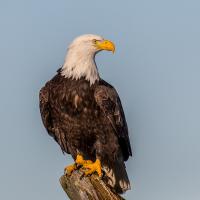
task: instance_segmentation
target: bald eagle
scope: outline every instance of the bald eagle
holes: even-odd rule
[[[113,86],[100,78],[95,60],[95,55],[102,50],[112,51],[114,54],[115,48],[114,43],[99,36],[90,34],[80,36],[73,41],[69,47],[66,56],[63,66],[58,70],[56,75],[49,81],[45,85],[40,91],[39,97],[40,103],[40,110],[43,123],[47,131],[61,147],[62,151],[71,155],[75,161],[75,163],[65,168],[66,174],[70,175],[72,171],[80,167],[84,170],[85,175],[89,175],[96,172],[106,183],[118,193],[122,193],[131,188],[130,184],[124,163],[132,154],[128,133],[127,125],[123,109],[118,95]]]

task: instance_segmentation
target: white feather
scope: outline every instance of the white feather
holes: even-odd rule
[[[81,78],[81,77],[85,77],[85,79],[89,81],[91,85],[97,80],[99,80],[99,76],[97,67],[95,61],[95,56],[98,51],[93,42],[94,39],[98,40],[102,40],[104,39],[100,36],[94,35],[88,34],[90,35],[84,35],[77,38],[72,42],[68,49],[65,59],[64,65],[63,65],[61,74],[65,77],[70,78],[76,79],[77,80]]]

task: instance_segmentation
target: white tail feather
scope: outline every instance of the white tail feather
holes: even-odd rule
[[[124,162],[120,160],[121,161],[117,160],[113,166],[112,168],[107,166],[103,166],[103,170],[105,173],[106,177],[105,181],[106,179],[107,184],[111,186],[117,193],[124,193],[126,191],[131,189],[130,183],[128,177],[126,170],[126,168]]]

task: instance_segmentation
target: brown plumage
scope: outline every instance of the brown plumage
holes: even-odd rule
[[[96,80],[94,84],[91,85],[89,81],[82,77],[78,79],[63,77],[59,69],[57,75],[50,80],[46,84],[40,91],[40,109],[43,123],[50,136],[52,136],[61,147],[62,151],[72,155],[73,158],[76,159],[77,154],[81,154],[86,159],[94,161],[99,158],[102,164],[102,168],[105,173],[103,177],[105,181],[119,193],[123,192],[130,188],[130,185],[124,163],[132,154],[125,117],[119,97],[115,89],[109,84],[102,79]]]

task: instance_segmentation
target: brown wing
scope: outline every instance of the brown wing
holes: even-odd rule
[[[53,137],[60,146],[63,152],[65,152],[69,153],[68,149],[66,145],[66,139],[65,134],[61,131],[60,130],[57,124],[54,123],[52,113],[51,105],[49,101],[50,95],[49,96],[50,87],[50,83],[48,82],[40,91],[39,95],[40,111],[43,123],[49,135]]]
[[[47,83],[40,91],[39,95],[40,111],[43,123],[49,134],[51,134],[53,126],[52,128],[52,125],[51,116],[50,112],[49,95],[49,89]]]
[[[110,122],[111,125],[115,131],[116,135],[117,135],[118,139],[123,155],[125,161],[127,160],[129,156],[132,156],[132,152],[129,139],[127,125],[124,113],[121,103],[120,99],[115,89],[110,85],[103,81],[104,85],[100,85],[95,89],[95,93],[94,95],[97,103],[105,114]]]

